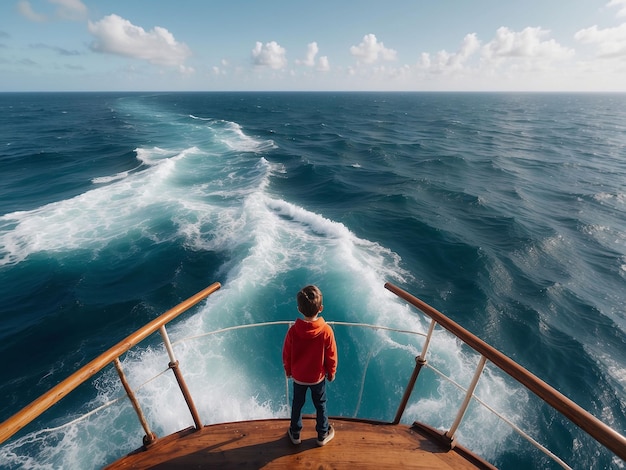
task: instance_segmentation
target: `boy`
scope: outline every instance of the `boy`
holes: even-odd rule
[[[316,409],[316,418],[317,444],[322,447],[334,438],[334,428],[329,425],[326,408],[326,377],[330,382],[334,381],[337,364],[337,350],[333,331],[323,318],[318,315],[323,311],[322,294],[318,287],[310,285],[303,288],[297,295],[298,311],[303,315],[305,319],[297,319],[294,325],[288,330],[283,347],[283,363],[286,375],[293,378],[293,396],[290,427],[288,431],[288,436],[293,444],[301,444],[300,434],[302,427],[302,408],[305,402],[307,389],[310,388],[313,403]]]

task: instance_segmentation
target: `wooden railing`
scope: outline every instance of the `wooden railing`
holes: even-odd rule
[[[420,369],[420,361],[425,362],[425,354],[435,323],[440,325],[476,351],[482,356],[466,398],[452,427],[445,435],[452,441],[457,426],[461,419],[486,360],[492,363],[536,395],[542,400],[586,432],[597,441],[609,449],[622,459],[626,460],[626,438],[521,366],[429,305],[398,287],[390,283],[386,283],[384,287],[417,308],[432,319],[432,323],[422,356],[418,357],[415,371],[411,379],[396,418],[399,421]]]
[[[63,398],[80,385],[111,363],[115,364],[121,380],[146,432],[144,442],[149,443],[155,439],[154,434],[150,431],[137,402],[127,384],[120,365],[119,357],[136,345],[155,332],[160,330],[170,358],[170,365],[176,376],[197,428],[202,426],[200,421],[173,354],[165,329],[165,325],[190,308],[210,295],[221,287],[220,283],[214,283],[161,315],[132,334],[84,366],[0,425],[0,443],[4,442]]]

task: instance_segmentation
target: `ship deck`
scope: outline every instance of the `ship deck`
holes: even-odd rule
[[[311,468],[320,469],[343,468],[375,469],[396,468],[425,469],[494,469],[491,465],[459,446],[450,449],[437,442],[429,430],[418,425],[396,425],[345,418],[330,418],[336,432],[335,438],[324,447],[318,447],[316,443],[315,421],[312,416],[305,416],[300,445],[293,445],[285,434],[290,422],[284,419],[245,421],[205,426],[197,431],[192,427],[158,440],[147,449],[140,449],[107,466],[107,470],[128,469],[214,468],[269,469],[284,469]]]

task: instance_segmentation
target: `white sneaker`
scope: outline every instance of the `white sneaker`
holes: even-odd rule
[[[325,445],[333,439],[335,435],[335,432],[333,426],[331,425],[323,438],[318,437],[317,441],[316,441],[318,446],[323,446]]]
[[[292,432],[291,428],[289,428],[287,433],[291,441],[294,445],[300,444],[301,442],[300,436],[299,433],[297,434],[292,433]]]

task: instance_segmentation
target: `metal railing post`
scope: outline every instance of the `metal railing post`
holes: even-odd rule
[[[160,327],[161,335],[170,359],[169,366],[173,371],[177,381],[191,414],[195,424],[196,430],[200,430],[203,426],[200,417],[189,390],[180,370],[178,361],[176,360],[170,340],[164,325]]]
[[[459,426],[468,407],[476,387],[486,363],[486,357],[481,355],[481,358],[478,364],[471,382],[467,390],[464,400],[450,429],[444,434],[450,440],[452,448],[453,446],[454,436]]]
[[[404,393],[403,397],[394,417],[393,424],[398,424],[400,421],[405,410],[413,390],[421,368],[427,363],[426,355],[429,345],[436,323],[437,322],[433,319],[430,324],[429,329],[422,351],[421,355],[415,358],[416,363]]]
[[[144,437],[143,441],[144,447],[149,445],[157,440],[156,434],[151,431],[137,399],[132,389],[123,372],[119,358],[114,358],[114,364],[122,384],[131,403],[146,434]]]
[[[426,360],[426,355],[436,324],[436,320],[432,319],[430,324],[428,333],[420,356],[425,362]]]

